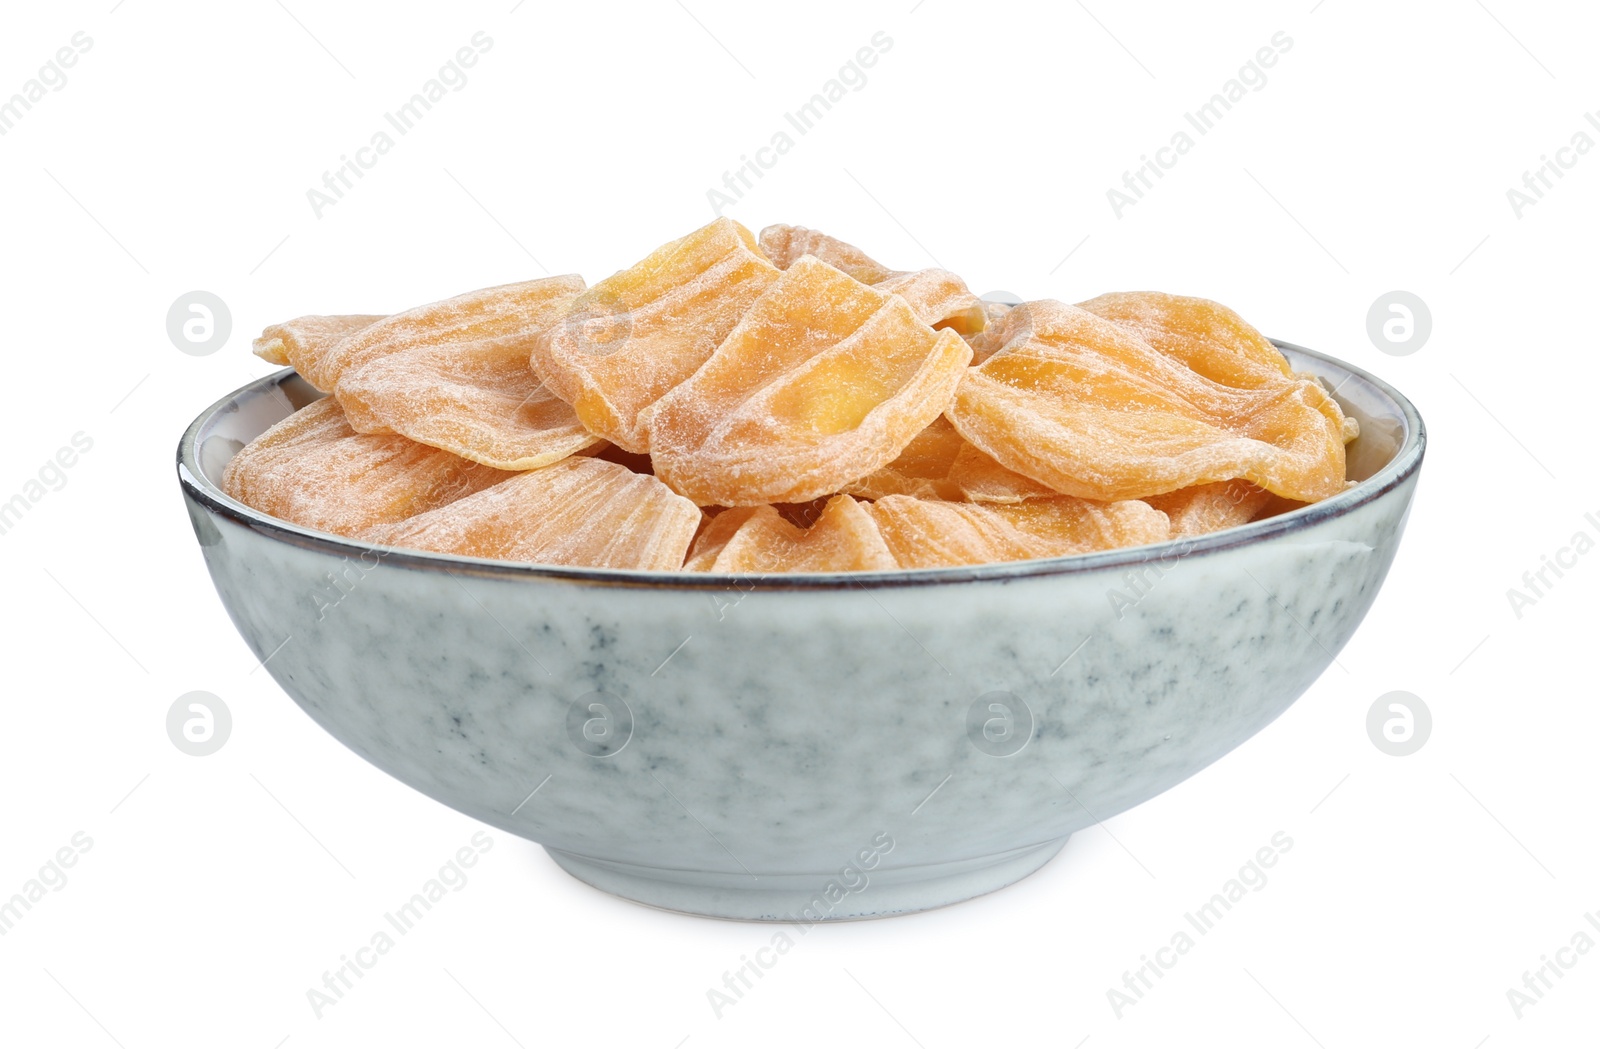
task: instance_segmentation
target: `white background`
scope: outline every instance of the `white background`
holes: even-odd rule
[[[1600,909],[1594,656],[1600,552],[1588,554],[1519,618],[1506,593],[1600,514],[1594,453],[1597,150],[1518,217],[1506,192],[1577,132],[1600,99],[1588,5],[1445,2],[958,4],[948,0],[761,5],[715,0],[609,5],[458,1],[449,4],[97,3],[7,5],[0,33],[0,97],[9,96],[80,29],[94,46],[0,141],[0,281],[9,387],[0,452],[0,501],[16,493],[80,430],[94,446],[0,543],[6,609],[0,898],[18,890],[77,831],[93,839],[69,877],[0,939],[0,1043],[21,1046],[814,1046],[1565,1046],[1594,1038],[1600,951],[1586,956],[1518,1020],[1505,995]],[[171,463],[178,434],[205,405],[269,368],[247,352],[262,325],[307,312],[384,312],[485,285],[574,270],[593,282],[713,217],[706,195],[879,30],[893,49],[727,213],[753,228],[781,220],[835,232],[898,268],[943,263],[975,288],[1076,301],[1110,289],[1157,288],[1225,300],[1270,334],[1335,353],[1391,381],[1420,405],[1432,440],[1408,534],[1378,602],[1335,665],[1286,715],[1236,752],[1166,795],[1076,836],[1054,862],[1010,890],[930,914],[815,929],[720,1020],[705,998],[772,930],[660,913],[611,898],[570,879],[534,845],[500,833],[470,880],[319,1020],[305,995],[480,827],[368,767],[315,726],[255,664],[219,606],[183,512]],[[1295,841],[1269,880],[1119,1020],[1105,994],[1280,829]],[[480,29],[494,48],[342,201],[316,218],[305,194]],[[1281,29],[1294,46],[1144,199],[1117,218],[1105,194]],[[164,732],[167,707],[195,688],[222,696],[235,718],[228,744],[205,759],[180,754]],[[165,333],[167,307],[194,288],[215,292],[231,307],[233,337],[210,357],[180,354]],[[1417,293],[1432,308],[1432,337],[1410,357],[1379,353],[1365,331],[1368,306],[1393,288]],[[1367,708],[1395,688],[1424,698],[1434,734],[1413,757],[1386,757],[1366,736]]]

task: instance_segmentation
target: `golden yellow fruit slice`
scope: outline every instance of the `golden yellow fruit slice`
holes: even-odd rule
[[[896,495],[866,505],[897,564],[903,568],[925,568],[1054,557],[1165,541],[1171,533],[1165,514],[1136,499],[1103,504],[1069,497],[1033,500],[1009,505],[991,505],[925,500]]]
[[[1223,385],[1244,389],[1281,386],[1292,374],[1283,354],[1233,310],[1207,299],[1145,291],[1108,293],[1079,304],[1080,308],[1127,328],[1153,348],[1181,362],[1195,372]]]
[[[304,376],[308,362],[322,357],[340,340],[382,319],[384,315],[308,315],[266,327],[253,344],[253,353],[273,364],[294,366]]]
[[[360,329],[307,358],[303,365],[296,361],[296,369],[319,390],[335,391],[341,375],[380,357],[418,346],[500,340],[522,344],[525,353],[534,336],[557,316],[561,306],[585,287],[581,277],[571,275],[539,279],[477,290],[395,314]]]
[[[1171,522],[1173,537],[1197,536],[1247,523],[1255,518],[1273,496],[1264,489],[1244,481],[1232,480],[1191,487],[1147,498],[1147,503],[1167,514]]]
[[[765,227],[760,234],[760,248],[779,269],[787,269],[803,256],[810,255],[846,273],[862,283],[871,285],[903,274],[880,264],[858,248],[841,240],[805,227],[776,224]]]
[[[754,506],[722,509],[703,524],[693,541],[683,568],[688,571],[711,571],[716,560],[729,541],[742,525],[762,507]]]
[[[513,476],[402,437],[359,434],[349,426],[336,399],[326,396],[281,421],[238,452],[225,469],[222,487],[230,496],[261,512],[309,528],[354,537],[373,527],[434,510]]]
[[[1006,324],[1015,307],[1004,303],[980,302],[984,313],[984,324],[975,332],[963,333],[963,337],[973,349],[972,367],[981,364],[1007,341]]]
[[[982,303],[957,275],[941,269],[925,269],[895,275],[873,284],[877,290],[899,295],[909,303],[918,319],[936,329],[948,328],[962,335],[969,335],[983,330],[987,322],[987,315]]]
[[[371,530],[363,537],[374,543],[472,557],[562,565],[666,571],[679,571],[702,517],[700,510],[652,477],[634,473],[622,465],[587,456],[574,456],[542,468],[514,474],[507,480],[431,512]]]
[[[759,251],[750,232],[731,219],[720,218],[696,232],[661,247],[633,267],[604,280],[567,305],[560,320],[532,342],[532,368],[555,394],[573,405],[584,426],[630,452],[649,452],[644,413],[661,397],[688,377],[707,360],[757,296],[778,278],[779,270]]]
[[[1005,504],[1018,503],[1029,499],[1058,497],[1059,493],[1045,485],[1008,469],[973,445],[964,441],[950,468],[947,479],[964,500],[979,503]]]
[[[677,491],[700,503],[731,506],[804,501],[835,492],[892,461],[946,407],[971,355],[968,347],[954,332],[935,332],[917,320],[903,299],[877,291],[809,256],[794,263],[750,308],[703,367],[656,403],[650,417],[650,451],[657,474]]]
[[[1148,291],[1109,293],[1080,304],[1083,309],[1128,328],[1155,349],[1187,365],[1193,371],[1222,385],[1242,389],[1281,389],[1296,380],[1309,380],[1327,393],[1325,384],[1313,374],[1294,374],[1282,353],[1261,333],[1230,308],[1206,299]],[[1334,426],[1340,427],[1345,444],[1360,434],[1357,420],[1346,416],[1331,394],[1318,400],[1318,407]]]
[[[883,570],[898,567],[870,514],[850,496],[838,495],[829,500],[815,521],[805,528],[792,523],[771,506],[749,508],[721,546],[710,571],[752,573],[831,572]],[[738,513],[732,509],[717,519]]]
[[[1343,425],[1328,408],[1329,396],[1316,383],[1287,377],[1270,388],[1236,389],[1215,382],[1149,345],[1128,329],[1068,304],[1044,300],[1021,306],[1007,317],[1008,342],[980,366],[968,371],[948,415],[964,437],[1003,465],[1065,494],[1104,501],[1142,498],[1200,484],[1239,478],[1290,498],[1314,501],[1344,489]],[[1026,309],[1025,323],[1016,319]]]
[[[765,227],[760,234],[760,247],[780,269],[787,269],[805,255],[810,255],[864,283],[906,299],[918,319],[936,329],[948,327],[965,336],[984,329],[988,315],[983,304],[957,275],[941,269],[897,271],[882,265],[853,245],[814,230],[780,224]]]
[[[468,343],[446,343],[418,346],[382,356],[341,375],[336,393],[352,426],[360,432],[393,432],[498,469],[520,471],[541,467],[603,442],[581,425],[571,407],[546,389],[529,368],[527,347],[516,340],[494,340]]]
[[[872,501],[893,494],[916,496],[920,498],[958,500],[962,498],[960,489],[948,479],[955,460],[963,448],[970,446],[942,414],[916,436],[893,461],[870,474],[843,487],[842,492]]]

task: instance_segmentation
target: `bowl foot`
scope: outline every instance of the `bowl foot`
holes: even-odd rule
[[[916,912],[959,902],[1000,889],[1038,870],[1062,849],[1066,837],[1037,845],[961,861],[906,867],[805,874],[750,874],[667,869],[588,857],[546,847],[553,860],[575,878],[603,891],[639,903],[671,911],[724,919],[792,923],[808,926],[817,922],[869,919]]]

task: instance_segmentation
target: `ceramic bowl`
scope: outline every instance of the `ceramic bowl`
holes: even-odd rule
[[[659,907],[718,917],[806,922],[894,915],[959,901],[1009,884],[1047,863],[1072,833],[1159,794],[1222,757],[1280,715],[1327,667],[1371,606],[1399,544],[1425,448],[1422,419],[1402,395],[1365,372],[1305,349],[1279,343],[1296,370],[1319,374],[1362,429],[1348,453],[1352,488],[1319,504],[1205,537],[1090,555],[939,570],[755,577],[534,566],[373,547],[272,519],[227,497],[218,484],[225,464],[246,442],[318,394],[289,370],[253,382],[208,408],[184,433],[177,457],[180,486],[217,592],[243,638],[290,697],[349,749],[406,784],[478,820],[542,844],[569,873],[607,892]]]

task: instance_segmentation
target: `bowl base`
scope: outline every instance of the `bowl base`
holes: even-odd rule
[[[1066,837],[1035,845],[971,859],[910,867],[813,874],[734,874],[660,868],[588,857],[547,847],[546,851],[567,873],[599,890],[645,905],[676,912],[723,919],[810,925],[818,922],[872,919],[916,912],[956,903],[1003,888],[1038,870],[1063,848]]]

